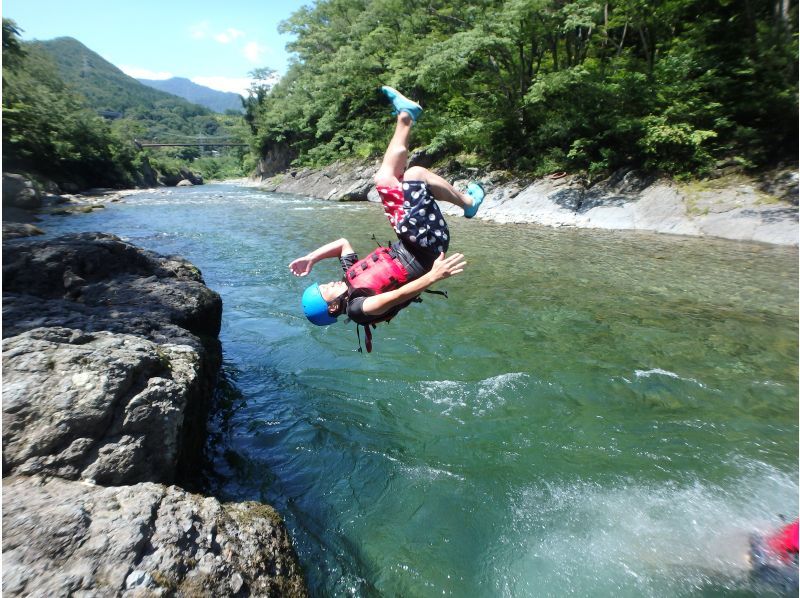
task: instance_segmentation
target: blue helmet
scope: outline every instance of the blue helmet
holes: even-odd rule
[[[322,296],[317,282],[306,288],[302,296],[302,305],[304,313],[309,320],[316,325],[323,326],[335,323],[337,319],[328,313],[328,303]]]

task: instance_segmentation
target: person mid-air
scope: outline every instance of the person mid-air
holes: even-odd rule
[[[459,252],[446,257],[451,234],[436,201],[449,202],[462,208],[467,219],[475,216],[485,196],[483,188],[475,182],[469,184],[465,194],[457,190],[443,178],[424,168],[416,166],[406,169],[410,133],[423,108],[391,87],[383,86],[382,91],[392,103],[397,119],[394,133],[374,180],[386,214],[399,239],[389,247],[380,247],[360,261],[347,239],[342,238],[327,244],[291,262],[288,267],[295,276],[306,276],[321,259],[338,257],[345,273],[344,280],[322,284],[314,283],[305,289],[302,298],[303,312],[312,323],[323,326],[336,322],[338,316],[344,313],[353,321],[366,327],[367,351],[371,350],[370,325],[389,320],[436,282],[462,272],[467,263]]]

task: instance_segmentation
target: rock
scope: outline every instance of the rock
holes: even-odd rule
[[[140,162],[139,177],[138,175],[137,185],[141,187],[154,187],[158,185],[158,177],[156,172],[152,167],[147,156],[142,156]]]
[[[273,176],[289,168],[292,161],[296,158],[296,154],[286,144],[276,143],[269,147],[264,155],[259,161],[257,168],[257,176],[263,179]]]
[[[764,192],[797,206],[799,189],[800,175],[796,169],[780,169],[766,174],[765,174],[759,182],[759,188]]]
[[[148,453],[148,441],[125,430],[124,404],[115,405],[112,417],[107,409],[102,418],[116,429],[104,440],[96,429],[73,446],[60,446],[14,458],[15,465],[29,471],[58,471],[65,477],[142,479],[149,474],[162,481],[174,470],[176,479],[189,480],[197,476],[196,459],[202,453],[208,408],[221,357],[218,335],[222,308],[220,297],[203,284],[200,272],[182,258],[158,256],[103,233],[83,233],[41,242],[7,244],[4,249],[3,336],[13,337],[38,328],[66,328],[105,343],[94,334],[103,331],[132,336],[159,345],[137,343],[143,350],[142,362],[132,367],[141,389],[158,394],[175,393],[175,405],[186,401],[182,396],[192,396],[192,407],[185,412],[180,435],[177,466],[171,451],[167,461],[157,461],[151,466],[129,460]],[[196,361],[197,373],[187,373],[183,383],[178,380],[176,366],[183,368]],[[162,363],[170,362],[173,369],[168,373],[151,364],[154,349]],[[68,344],[38,333],[43,345]],[[102,369],[102,362],[87,360],[87,372]],[[62,355],[75,349],[63,346],[45,348]],[[178,416],[163,423],[166,431],[180,422]],[[171,412],[168,406],[155,405],[154,413]],[[63,431],[66,435],[80,435],[73,428]],[[176,359],[169,357],[176,351],[184,353]],[[126,401],[125,395],[116,394],[117,400]],[[111,471],[118,467],[122,473]]]
[[[514,177],[500,171],[482,173],[451,160],[439,173],[463,191],[469,179],[482,181],[487,191],[486,199],[477,217],[502,223],[533,223],[551,226],[638,230],[674,234],[708,236],[785,245],[798,245],[797,171],[789,170],[763,179],[761,186],[773,195],[785,197],[788,201],[779,201],[758,191],[755,181],[736,189],[730,180],[724,179],[708,186],[704,180],[701,186],[714,187],[698,201],[694,193],[667,179],[657,179],[655,175],[630,168],[619,169],[607,178],[593,184],[582,175],[564,173],[531,181]],[[262,181],[260,187],[265,190],[290,193],[323,199],[380,202],[372,178],[378,167],[374,162],[336,163],[321,169],[290,170]],[[441,211],[450,216],[461,216],[463,211],[450,204],[440,203]],[[419,163],[428,163],[431,157],[419,151],[411,156]]]
[[[152,585],[153,583],[152,577],[144,571],[137,569],[129,574],[125,582],[125,589],[130,589],[142,586],[147,587]]]
[[[375,186],[370,176],[369,180],[360,179],[342,192],[339,196],[339,201],[367,201],[370,190]]]
[[[193,183],[188,180],[184,179],[182,179],[182,180],[178,182],[176,186],[180,187],[193,186]]]
[[[3,340],[3,471],[29,474],[46,473],[69,479],[81,478],[104,484],[128,484],[146,480],[169,482],[173,480],[180,455],[185,410],[199,396],[202,385],[200,355],[190,347],[182,345],[157,344],[134,336],[104,332],[89,334],[79,330],[52,327],[37,329]]]
[[[370,192],[374,189],[373,177],[379,166],[375,163],[360,163],[354,164],[336,163],[319,170],[306,169],[284,173],[262,181],[259,186],[265,190],[311,196],[334,201],[368,201]]]
[[[203,180],[202,176],[182,167],[180,170],[180,174],[183,180],[187,180],[193,185],[203,185]]]
[[[18,238],[40,235],[44,234],[44,231],[32,224],[27,223],[9,222],[4,221],[2,227],[2,235],[4,240]]]
[[[102,233],[83,233],[47,241],[6,244],[3,253],[3,474],[3,530],[3,592],[10,596],[44,596],[261,595],[306,596],[306,591],[284,523],[271,507],[256,503],[227,504],[155,482],[191,481],[200,469],[211,392],[220,364],[218,335],[221,317],[221,298],[203,284],[201,273],[182,258],[159,256]]]
[[[158,179],[159,183],[166,186],[178,186],[181,181],[185,180],[194,185],[203,185],[203,180],[202,176],[192,172],[185,168],[181,168],[178,173],[171,173],[160,175]]]
[[[19,174],[3,173],[2,189],[3,201],[3,206],[14,207],[27,210],[35,210],[41,206],[41,195],[34,185],[32,181]]]
[[[180,174],[170,173],[165,174],[159,174],[157,181],[159,185],[173,187],[184,178]]]
[[[10,596],[64,596],[68,595],[127,596],[152,595],[215,596],[247,595],[300,597],[307,596],[292,545],[281,519],[271,508],[255,503],[223,504],[215,499],[186,492],[176,487],[150,483],[116,487],[103,487],[53,478],[15,476],[3,478],[3,592]]]
[[[420,148],[411,153],[408,160],[408,167],[419,166],[426,168],[431,168],[433,164],[445,157],[447,151],[443,149],[442,150],[432,151],[426,148]]]
[[[92,332],[104,330],[140,336],[158,343],[186,344],[201,352],[204,348],[201,337],[217,337],[221,320],[222,303],[219,295],[206,287],[199,271],[183,258],[160,256],[124,242],[112,235],[97,233],[82,233],[63,236],[52,240],[5,246],[3,253],[3,334],[8,337],[41,326],[59,326]]]

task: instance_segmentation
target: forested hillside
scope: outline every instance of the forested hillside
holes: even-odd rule
[[[210,110],[141,84],[72,38],[59,38],[51,41],[26,43],[19,40],[19,30],[14,22],[3,19],[3,150],[5,170],[17,170],[80,186],[128,186],[155,183],[147,178],[153,166],[157,173],[171,180],[180,180],[179,171],[187,167],[207,178],[243,175],[246,152],[239,148],[202,156],[199,147],[140,150],[133,140],[184,141],[214,136],[245,140],[244,122],[240,116],[213,114]]]
[[[675,174],[704,173],[720,162],[740,164],[746,168],[768,166],[779,160],[796,161],[798,138],[797,3],[791,0],[671,0],[667,2],[575,0],[438,0],[421,2],[394,0],[322,0],[295,13],[281,28],[297,37],[290,47],[297,59],[278,86],[249,107],[247,116],[262,152],[278,144],[288,148],[304,163],[325,163],[342,157],[379,155],[386,141],[389,122],[386,105],[378,90],[381,84],[390,84],[422,103],[426,110],[416,130],[416,143],[439,155],[458,156],[461,163],[499,167],[536,174],[560,170],[581,170],[599,174],[623,165],[656,169]]]
[[[3,19],[3,112],[3,171],[20,170],[44,175],[58,182],[74,182],[81,186],[129,186],[135,183],[141,163],[132,143],[127,143],[113,132],[107,122],[88,106],[84,98],[67,86],[49,55],[40,48],[20,42],[15,23]]]
[[[66,37],[51,40],[33,42],[22,46],[35,52],[40,50],[49,55],[56,64],[61,78],[84,97],[91,108],[112,118],[123,118],[138,123],[131,132],[137,136],[151,140],[163,140],[182,135],[215,135],[220,123],[209,109],[166,92],[154,89],[129,76],[75,39]]]

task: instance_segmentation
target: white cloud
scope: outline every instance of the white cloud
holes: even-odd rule
[[[153,71],[143,68],[124,65],[119,67],[125,74],[138,79],[145,79],[158,80],[169,79],[174,77],[173,73],[165,71]]]
[[[214,35],[214,39],[219,42],[225,44],[229,43],[246,34],[244,32],[233,28],[227,28],[224,32]]]
[[[221,91],[238,93],[246,97],[248,89],[252,81],[250,78],[239,78],[219,76],[198,76],[190,79],[195,83]]]
[[[262,46],[256,42],[250,42],[245,45],[243,50],[243,54],[250,62],[255,64],[260,62],[261,57],[264,53],[268,51],[268,48]]]
[[[204,21],[199,23],[191,25],[190,30],[191,37],[198,39],[203,39],[209,35],[210,25],[207,21]]]

